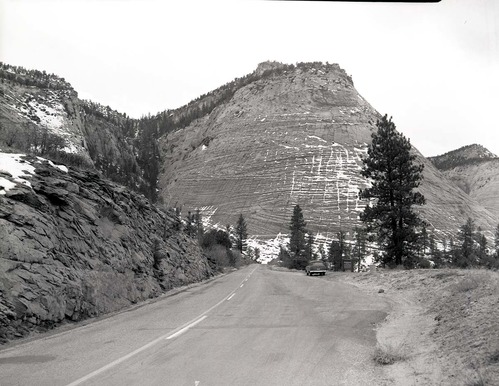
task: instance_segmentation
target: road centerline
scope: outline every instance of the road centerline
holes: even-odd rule
[[[237,289],[232,291],[220,301],[193,319],[174,330],[157,338],[133,351],[84,376],[66,385],[69,386],[77,386],[90,379],[119,364],[162,341],[179,336],[190,328],[204,320],[207,316],[208,313],[233,296],[234,296]],[[249,275],[253,274],[257,268],[257,266]],[[241,287],[243,286],[244,279],[241,283]]]
[[[201,322],[208,317],[205,315],[193,322],[187,326],[174,333],[166,338],[168,340],[173,339],[179,336],[185,332],[192,327],[193,327]]]

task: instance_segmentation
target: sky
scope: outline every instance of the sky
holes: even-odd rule
[[[274,60],[285,63],[316,61],[337,63],[352,76],[357,91],[380,113],[392,116],[397,128],[426,156],[438,155],[477,142],[499,155],[499,7],[498,0],[443,0],[437,4],[276,1],[250,0],[210,1],[101,0],[0,0],[0,61],[57,74],[70,82],[81,98],[90,99],[137,118],[144,115],[178,107],[234,79],[252,72],[261,61]]]

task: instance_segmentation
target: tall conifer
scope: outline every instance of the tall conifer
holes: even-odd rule
[[[368,155],[363,161],[364,165],[361,174],[370,180],[373,185],[359,192],[360,198],[370,200],[360,218],[367,225],[367,229],[375,232],[375,237],[383,253],[382,259],[383,263],[399,265],[403,263],[410,265],[413,258],[417,240],[416,228],[423,223],[413,208],[416,205],[423,205],[425,201],[423,195],[415,190],[419,185],[422,178],[423,165],[419,165],[415,163],[416,156],[411,151],[410,141],[397,131],[394,123],[385,115],[377,124],[377,132],[372,134],[372,143],[368,149]]]

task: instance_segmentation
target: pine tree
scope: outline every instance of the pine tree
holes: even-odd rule
[[[353,256],[356,260],[358,264],[358,269],[360,273],[361,267],[362,262],[366,256],[367,248],[367,235],[364,229],[355,226],[355,243],[353,252]]]
[[[298,257],[302,256],[305,248],[306,223],[303,216],[302,210],[298,204],[294,208],[289,229],[291,232],[289,246],[289,251],[293,257]]]
[[[340,244],[338,240],[332,240],[328,253],[328,258],[329,262],[333,265],[333,270],[338,271],[341,269],[342,255],[341,248]]]
[[[313,236],[311,232],[309,232],[307,237],[306,240],[305,248],[304,253],[306,260],[309,261],[313,259]]]
[[[327,259],[327,255],[325,251],[324,244],[321,243],[318,248],[318,256],[321,260],[325,262]]]
[[[239,215],[238,222],[237,222],[235,231],[236,235],[236,246],[238,250],[242,253],[243,251],[246,247],[246,242],[248,235],[247,230],[247,226],[244,218],[242,214]]]
[[[494,238],[495,246],[495,253],[496,259],[499,259],[499,224],[498,224],[495,230]]]
[[[422,221],[413,209],[413,205],[423,205],[426,201],[421,193],[414,191],[419,185],[422,178],[423,165],[418,165],[414,163],[416,156],[411,153],[410,141],[396,131],[395,124],[385,115],[377,124],[377,132],[372,134],[372,143],[368,149],[368,155],[363,161],[364,165],[361,174],[370,180],[373,185],[359,192],[359,197],[370,201],[360,217],[367,227],[367,231],[376,231],[377,242],[383,252],[382,263],[400,265],[404,263],[411,265],[417,240],[416,228],[421,225]]]
[[[201,240],[203,236],[204,232],[204,229],[202,221],[202,215],[199,209],[197,209],[195,214],[194,217],[194,221],[196,229],[196,233],[197,237]]]
[[[195,236],[196,232],[195,221],[195,217],[189,210],[186,219],[186,224],[184,229],[187,235],[191,236],[191,237]]]
[[[456,249],[453,255],[453,263],[460,267],[467,267],[475,265],[477,261],[476,249],[475,247],[476,233],[476,229],[475,222],[470,218],[468,218],[465,224],[463,224],[460,228],[458,236],[458,240],[461,248]]]

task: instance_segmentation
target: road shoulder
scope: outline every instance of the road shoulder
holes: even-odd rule
[[[442,383],[442,364],[437,355],[438,347],[432,337],[436,325],[435,316],[424,307],[418,299],[417,290],[396,291],[379,277],[374,276],[368,277],[355,274],[340,275],[341,280],[356,287],[366,293],[382,297],[391,305],[391,309],[385,321],[379,325],[376,332],[377,342],[377,347],[372,359],[378,366],[382,367],[386,376],[386,380],[396,385],[408,384],[413,385],[437,385]]]

